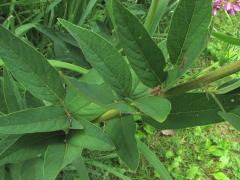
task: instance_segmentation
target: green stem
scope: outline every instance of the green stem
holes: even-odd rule
[[[144,25],[148,32],[150,32],[154,31],[152,30],[153,28],[154,20],[157,13],[158,7],[160,3],[160,0],[152,0],[149,10],[148,14],[147,15],[146,20]],[[149,33],[151,34],[153,33]]]
[[[101,115],[98,119],[99,122],[102,122],[107,121],[111,119],[116,117],[120,117],[121,115],[121,114],[118,110],[114,109],[112,109],[108,111]]]
[[[54,67],[58,68],[62,68],[67,69],[81,74],[85,74],[89,71],[88,70],[79,66],[72,64],[61,61],[53,60],[49,60],[48,62]]]
[[[240,71],[240,60],[235,62],[234,62],[218,69],[205,75],[198,78],[194,80],[181,84],[166,91],[163,95],[166,96],[173,96],[185,93],[186,92],[195,89],[203,87],[209,84],[225,77],[233,74],[239,71]]]
[[[147,30],[151,36],[154,34],[158,26],[161,19],[165,13],[166,11],[170,0],[152,0],[151,5],[149,9],[149,11],[147,15],[146,20],[144,25]]]
[[[70,70],[76,72],[80,74],[85,74],[89,71],[88,70],[79,66],[72,64],[61,61],[55,60],[48,60],[48,61],[53,67],[57,68],[61,68]],[[4,66],[4,62],[0,59],[0,67],[3,66]]]

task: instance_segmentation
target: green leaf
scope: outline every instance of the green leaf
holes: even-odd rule
[[[5,166],[0,166],[0,180],[5,180]]]
[[[27,109],[9,114],[1,116],[0,119],[0,130],[2,134],[21,134],[28,133],[43,132],[47,132],[59,130],[65,130],[69,128],[70,124],[69,120],[65,114],[65,112],[61,107],[57,106],[44,106],[46,107],[42,107]]]
[[[104,105],[113,103],[114,101],[118,99],[119,98],[115,97],[113,93],[111,88],[105,84],[92,84],[84,82],[74,79],[70,79],[70,82],[86,97],[93,102],[98,103],[96,104]]]
[[[18,180],[44,180],[43,171],[43,163],[44,163],[42,158],[37,158],[29,160],[25,162],[24,162],[20,168],[21,168],[20,171],[21,175],[20,173],[20,179]]]
[[[6,105],[7,105],[8,113],[14,112],[23,109],[25,107],[24,103],[17,86],[11,75],[7,70],[8,69],[4,68],[3,79],[4,77],[3,84],[4,94]]]
[[[107,110],[103,107],[96,104],[92,103],[80,92],[78,88],[73,85],[74,84],[69,83],[67,89],[66,96],[64,100],[64,104],[65,106],[68,110],[70,114],[78,119],[78,118],[91,121],[96,119],[97,118]]]
[[[240,88],[240,81],[239,79],[235,79],[230,81],[225,83],[219,87],[218,88],[216,92],[216,94],[225,94],[236,90]]]
[[[37,24],[33,26],[35,29],[43,34],[51,40],[53,41],[54,45],[54,52],[57,59],[61,59],[65,61],[79,65],[83,67],[87,67],[88,68],[90,67],[89,63],[87,63],[85,58],[77,43],[71,35],[56,31],[52,28],[49,28],[44,26],[40,24]]]
[[[98,127],[92,123],[86,120],[80,119],[79,122],[83,125],[84,129],[83,130],[73,131],[69,134],[69,138],[71,139],[70,144],[78,146],[92,150],[106,151],[113,150],[114,148],[114,146],[110,139],[109,139],[107,135],[105,135],[103,131]]]
[[[0,80],[0,103],[1,101],[0,106],[0,112],[5,113],[7,113],[8,112],[6,103],[4,95],[3,87],[3,83],[1,77]]]
[[[30,46],[23,41],[16,37],[10,32],[1,26],[0,27],[0,56],[9,70],[17,80],[25,86],[32,94],[40,99],[55,102],[64,97],[65,91],[63,86],[63,82],[58,73],[47,61],[43,56]]]
[[[123,48],[133,69],[145,85],[153,87],[158,85],[163,82],[166,78],[166,74],[164,71],[165,66],[165,62],[164,57],[161,51],[156,44],[152,39],[144,27],[138,19],[125,8],[116,0],[113,0],[112,4],[114,4],[112,8],[113,12],[114,20],[121,45]]]
[[[168,34],[167,45],[171,61],[175,66],[174,70],[171,71],[169,78],[174,80],[182,75],[188,68],[192,66],[202,51],[205,47],[208,39],[209,30],[208,29],[210,25],[212,17],[212,0],[180,0],[172,18],[171,26]]]
[[[59,142],[59,143],[50,144],[47,148],[44,155],[44,159],[43,166],[42,171],[43,169],[43,174],[44,180],[52,180],[56,179],[57,176],[61,170],[63,161],[65,156],[66,150],[67,145],[64,143]]]
[[[150,116],[152,118],[157,121],[161,123],[165,121],[171,110],[171,103],[166,99],[159,96],[147,96],[149,97],[144,97],[136,100],[134,101],[134,105],[141,111],[146,115]]]
[[[116,151],[122,161],[126,163],[126,164],[131,170],[135,170],[138,166],[139,158],[139,153],[138,151],[136,139],[135,140],[136,125],[133,118],[130,116],[125,116],[127,117],[122,117],[110,120],[107,124],[106,127],[106,132],[112,140],[116,147]]]
[[[162,123],[159,123],[152,119],[146,116],[141,119],[158,129],[178,129],[211,124],[223,122],[223,118],[222,120],[217,113],[221,110],[218,105],[213,98],[207,96],[207,94],[201,93],[187,93],[176,97],[172,97],[170,100],[172,105],[172,110],[168,117],[166,121]],[[237,92],[236,94],[216,95],[222,105],[226,111],[230,111],[238,106],[240,102],[239,95]]]
[[[90,0],[88,3],[88,4],[82,15],[80,20],[78,24],[80,25],[84,25],[83,24],[87,18],[91,13],[94,6],[96,5],[97,1],[98,0]]]
[[[152,1],[152,3],[149,9],[148,15],[147,15],[146,19],[145,24],[144,24],[150,35],[152,36],[155,32],[167,8],[170,1],[171,0],[165,0],[163,1]]]
[[[81,180],[91,180],[89,179],[88,170],[86,166],[82,157],[81,157],[79,158],[73,162],[73,165],[76,169],[77,173]]]
[[[84,54],[88,61],[99,73],[103,78],[105,82],[109,83],[109,84],[117,94],[123,97],[128,97],[131,93],[131,86],[132,84],[131,73],[126,62],[124,60],[118,51],[106,40],[101,37],[95,33],[88,30],[72,24],[71,23],[61,19],[60,22],[78,42]]]
[[[41,157],[29,160],[26,161],[19,165],[18,164],[14,165],[11,166],[11,174],[15,176],[19,175],[19,179],[15,179],[18,180],[22,180],[20,179],[29,180],[51,180],[56,179],[57,176],[62,169],[73,161],[79,157],[82,149],[81,148],[70,145],[63,142],[65,138],[61,137],[61,138],[57,137],[56,142],[50,142],[45,150],[45,152],[43,152]],[[15,174],[14,171],[18,171]]]
[[[217,180],[231,180],[222,172],[217,172],[213,174],[214,178]]]
[[[153,153],[147,146],[147,145],[140,141],[138,141],[138,146],[140,153],[144,154],[143,155],[147,160],[154,168],[156,171],[157,172],[160,174],[160,178],[166,180],[170,180],[172,179],[169,173],[164,166],[160,161],[156,155],[156,154]]]
[[[47,133],[43,134],[37,133],[35,134],[25,135],[20,138],[12,145],[2,153],[0,155],[0,165],[6,164],[9,163],[20,163],[29,159],[37,158],[42,156],[48,145],[48,144],[56,142],[56,139],[61,138],[63,137],[63,133]]]
[[[218,32],[212,32],[212,35],[218,39],[222,41],[233,45],[240,46],[240,39],[232,36],[228,35]]]
[[[19,135],[6,135],[5,137],[1,138],[0,143],[0,155],[3,153],[15,143],[21,136]]]
[[[228,112],[220,112],[218,113],[224,120],[229,122],[234,128],[240,131],[240,109],[239,107],[237,108],[232,111],[227,113]]]
[[[123,180],[130,180],[132,179],[128,177],[123,174],[117,170],[117,169],[110,166],[108,166],[99,162],[95,161],[90,161],[89,164],[97,167],[110,173],[116,176],[117,177],[118,177]]]

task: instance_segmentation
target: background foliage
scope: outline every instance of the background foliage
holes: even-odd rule
[[[98,127],[90,125],[87,120],[95,119],[107,110],[98,104],[105,105],[115,100],[111,93],[103,96],[103,92],[111,92],[110,87],[100,82],[107,81],[120,97],[132,95],[133,100],[143,96],[146,88],[143,84],[133,95],[129,84],[137,84],[136,78],[129,79],[130,74],[125,63],[117,65],[126,71],[119,72],[125,78],[121,81],[114,79],[113,73],[119,69],[107,65],[104,67],[112,69],[106,74],[101,74],[102,78],[97,75],[96,71],[87,71],[92,66],[97,70],[99,63],[88,61],[94,54],[99,55],[106,50],[113,51],[112,46],[116,47],[120,52],[124,49],[131,65],[137,63],[133,61],[136,55],[130,61],[133,51],[147,50],[140,53],[147,55],[155,54],[151,59],[167,59],[169,55],[165,52],[166,42],[171,24],[169,24],[178,1],[170,0],[160,7],[164,13],[158,14],[161,19],[159,25],[152,25],[153,29],[148,29],[154,41],[162,50],[162,54],[155,51],[156,47],[138,22],[144,24],[148,11],[151,2],[147,0],[134,1],[130,0],[120,1],[137,17],[133,16],[119,6],[112,10],[110,5],[104,1],[98,0],[69,1],[55,0],[50,1],[40,0],[35,1],[21,0],[2,0],[0,4],[0,22],[5,28],[27,43],[23,45],[18,38],[14,39],[9,32],[2,28],[0,35],[0,46],[9,48],[7,53],[0,49],[2,59],[11,53],[11,57],[20,61],[6,62],[7,68],[1,68],[1,96],[4,92],[4,97],[0,96],[1,104],[0,111],[6,114],[11,113],[3,122],[18,121],[16,117],[37,117],[30,123],[14,129],[7,123],[1,126],[2,139],[0,150],[8,146],[12,148],[8,151],[1,151],[1,164],[9,163],[28,149],[27,154],[23,159],[44,152],[45,167],[41,166],[41,160],[27,161],[23,164],[10,165],[4,168],[13,174],[13,180],[20,173],[23,179],[39,176],[33,173],[42,168],[46,171],[51,168],[48,179],[55,177],[60,169],[75,156],[79,158],[64,169],[57,178],[62,179],[76,179],[87,178],[84,168],[89,169],[90,179],[112,179],[116,178],[128,179],[127,175],[133,179],[160,179],[159,170],[151,167],[159,167],[159,164],[151,164],[143,157],[146,150],[141,146],[141,156],[136,175],[133,171],[138,163],[128,159],[134,156],[140,156],[134,149],[132,156],[125,159],[122,151],[117,153],[129,166],[132,170],[127,169],[126,165],[119,163],[116,153],[107,153],[96,151],[83,150],[83,157],[78,157],[79,151],[74,149],[75,145],[84,146],[91,150],[107,150],[112,148],[112,143],[100,132]],[[138,138],[150,146],[174,179],[240,179],[240,162],[239,151],[240,133],[226,123],[210,126],[190,128],[182,130],[176,130],[174,135],[164,137],[163,132],[143,123],[138,123],[136,132]],[[191,62],[179,63],[177,59],[173,62],[182,67],[186,73],[182,76],[176,67],[169,67],[172,73],[167,85],[172,86],[178,77],[178,83],[185,82],[229,63],[239,60],[239,16],[230,16],[221,11],[213,20],[212,28],[214,32],[226,34],[236,38],[233,44],[218,34],[212,36],[207,47],[200,55],[200,60],[195,63]],[[50,105],[46,100],[52,102],[59,102],[60,105],[64,104],[73,112],[76,119],[84,115],[86,121],[80,123],[70,118],[73,129],[89,129],[87,136],[82,137],[77,131],[72,131],[68,136],[74,146],[68,148],[62,145],[62,131],[53,134],[45,133],[43,137],[36,133],[33,138],[26,134],[20,138],[17,134],[37,132],[39,128],[33,129],[41,122],[41,132],[46,132],[67,129],[70,125],[65,121],[68,116],[59,106],[50,106],[38,107],[44,104]],[[149,72],[145,77],[146,69],[135,69],[136,74],[143,79],[145,85],[153,87],[166,79],[165,71],[155,69],[157,76]],[[238,80],[239,76],[237,73],[196,91],[204,93],[190,106],[201,108],[198,101],[202,98],[209,99],[211,90],[216,88],[233,79]],[[72,31],[72,25],[62,20],[58,22],[57,18],[61,18],[78,25],[91,30],[108,40],[111,44],[100,42],[97,36],[83,29],[75,31],[81,31],[81,38],[77,33]],[[77,44],[73,37],[81,44],[96,39],[95,46],[104,43],[98,51],[83,52],[84,47]],[[117,24],[124,23],[128,20],[131,25],[126,33],[124,28],[112,32],[114,17]],[[142,100],[134,102],[136,107],[148,115],[149,111],[144,112],[147,102]],[[106,127],[107,131],[111,131],[111,127],[119,126],[130,121],[114,121]],[[150,112],[152,118],[160,122],[165,120],[164,111],[161,115]],[[133,43],[128,39],[135,39],[131,34],[145,34],[144,41],[138,40]],[[34,49],[28,49],[29,45],[34,47],[45,56],[38,54],[41,63],[31,56],[36,53]],[[63,74],[67,75],[67,93],[61,84]],[[91,136],[97,132],[102,141],[96,141],[89,146],[88,141],[95,141]],[[55,68],[61,67],[60,75],[45,62],[46,57]],[[195,59],[199,54],[190,49],[189,59]],[[147,58],[139,56],[144,68],[148,66]],[[129,35],[123,42],[119,42],[116,33],[120,36]],[[210,113],[199,114],[200,117],[216,118]],[[121,61],[122,57],[116,49],[114,59]],[[120,143],[113,137],[122,135],[119,131],[116,135],[112,131],[114,144]],[[167,123],[157,126],[160,130],[170,127]],[[26,63],[26,59],[36,60],[31,67]],[[116,107],[129,111],[129,108],[120,103]],[[126,143],[125,147],[131,146],[135,143],[133,139]],[[112,18],[110,11],[118,11],[118,7],[120,12]],[[171,59],[175,59],[176,52],[169,52]],[[21,69],[36,72],[30,75],[21,70]],[[222,99],[231,100],[232,96],[225,95]],[[62,156],[61,152],[66,153],[65,159],[57,158]],[[170,39],[167,43],[167,47],[173,47]],[[31,75],[32,81],[26,81],[26,77]],[[176,120],[175,114],[170,114],[171,119]],[[59,160],[52,165],[51,158]],[[35,107],[29,111],[23,109],[27,107]],[[135,124],[125,124],[133,129]],[[75,79],[69,77],[81,78],[81,83]],[[21,142],[28,142],[29,138],[32,143],[21,144]],[[21,110],[21,115],[12,113]],[[151,47],[151,53],[144,47]],[[38,141],[43,142],[36,147],[35,145]],[[184,32],[184,28],[174,29]],[[188,50],[188,42],[183,46]],[[43,83],[36,84],[40,78]],[[233,88],[240,87],[238,82]],[[25,58],[21,58],[18,54],[23,54]],[[200,42],[201,49],[205,42]],[[22,102],[23,93],[26,101]],[[191,29],[198,25],[193,23]],[[138,119],[139,115],[135,114],[134,118]],[[188,118],[193,119],[196,113]],[[23,88],[27,87],[31,94]],[[179,107],[177,99],[175,107]],[[166,62],[161,61],[160,67]],[[16,84],[15,79],[22,83]],[[192,64],[190,69],[184,69]],[[87,74],[87,76],[80,76],[79,74]],[[170,34],[177,34],[170,30]],[[197,44],[203,39],[199,38]],[[57,119],[59,126],[55,125]],[[67,34],[67,29],[72,36]],[[42,120],[47,120],[44,125]],[[44,99],[43,103],[38,99]],[[136,112],[132,108],[130,112]],[[5,135],[11,131],[11,135]],[[71,156],[67,157],[69,151]],[[149,151],[147,156],[151,157]],[[208,32],[202,35],[207,36]],[[174,50],[179,48],[174,46]],[[125,50],[132,47],[129,51]],[[36,115],[35,110],[40,116]],[[61,22],[66,29],[62,27]],[[2,102],[6,102],[6,106]],[[184,126],[184,122],[180,126]]]

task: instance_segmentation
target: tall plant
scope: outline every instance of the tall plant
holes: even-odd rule
[[[84,162],[108,171],[122,179],[131,179],[113,168],[92,159],[86,159],[81,153],[85,149],[93,151],[104,151],[110,154],[115,153],[128,168],[133,171],[137,169],[139,161],[139,154],[143,155],[160,175],[162,179],[172,179],[156,155],[139,139],[135,137],[137,123],[147,123],[158,129],[176,129],[227,121],[236,128],[240,130],[239,91],[229,86],[225,87],[224,93],[211,92],[211,97],[207,98],[205,93],[190,91],[197,88],[201,88],[211,83],[240,70],[240,61],[228,65],[201,77],[179,84],[179,80],[197,60],[201,52],[205,48],[210,35],[210,27],[212,16],[212,0],[180,0],[172,18],[171,24],[166,44],[169,55],[168,59],[150,36],[144,25],[117,0],[110,0],[108,4],[108,10],[117,35],[122,52],[118,51],[111,43],[96,33],[73,24],[63,19],[58,19],[63,27],[75,38],[92,69],[86,70],[66,63],[60,64],[49,61],[40,53],[4,28],[0,26],[0,56],[3,62],[4,69],[0,84],[0,131],[1,135],[0,148],[0,157],[1,173],[11,178],[51,180],[56,179],[60,172],[69,164],[76,167],[82,179],[89,179]],[[56,70],[53,66],[62,67],[82,73],[80,78],[71,77]],[[157,14],[155,8],[151,8],[147,19],[156,19]],[[155,28],[155,23],[147,23],[147,28],[151,33]]]

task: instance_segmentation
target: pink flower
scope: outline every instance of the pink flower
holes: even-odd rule
[[[240,0],[213,0],[213,13],[214,17],[216,15],[218,10],[222,9],[226,11],[228,14],[235,15],[240,12]]]

